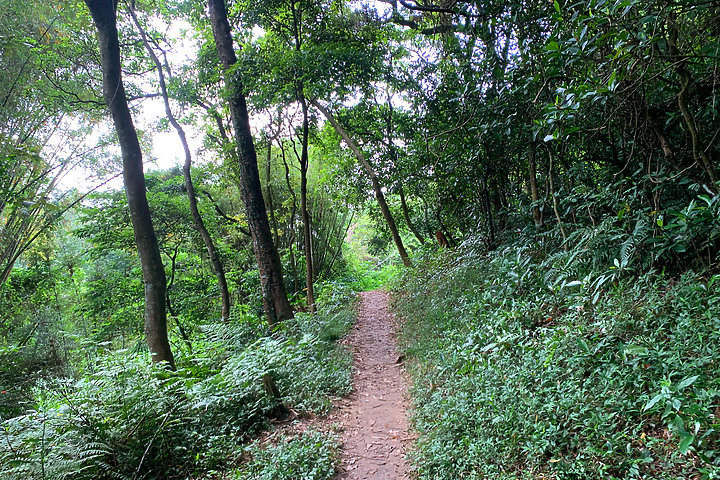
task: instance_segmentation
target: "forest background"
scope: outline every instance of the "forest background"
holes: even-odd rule
[[[720,7],[710,0],[617,0],[468,2],[271,0],[266,2],[61,0],[52,4],[2,0],[0,23],[0,412],[0,473],[6,478],[330,478],[338,457],[334,433],[310,431],[266,449],[253,442],[257,432],[290,409],[303,415],[320,414],[350,388],[350,356],[338,342],[352,323],[353,292],[392,282],[397,310],[405,319],[401,338],[413,382],[414,467],[419,478],[719,478],[720,358],[717,243],[720,232],[720,203],[718,199]],[[153,170],[153,139],[162,137],[182,153],[183,165]]]

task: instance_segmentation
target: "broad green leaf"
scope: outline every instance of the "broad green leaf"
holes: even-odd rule
[[[686,252],[687,251],[687,247],[685,244],[681,243],[675,243],[672,248],[675,252],[682,253]]]
[[[628,345],[625,349],[625,354],[628,355],[646,355],[648,352],[647,348],[641,345]]]
[[[692,435],[686,435],[681,441],[678,446],[678,448],[683,455],[687,454],[689,448],[693,441],[695,437]]]
[[[687,431],[686,431],[684,422],[681,416],[680,415],[676,415],[674,419],[673,423],[677,432],[681,435],[688,435]]]
[[[695,382],[697,380],[698,376],[696,374],[695,376],[689,377],[688,377],[684,379],[678,383],[677,390],[681,390],[689,386]]]
[[[613,72],[611,75],[607,85],[610,90],[613,91],[615,86],[616,73],[618,72],[614,71]]]
[[[654,397],[648,402],[647,403],[643,409],[643,411],[646,411],[650,409],[657,404],[657,403],[665,398],[665,394],[659,394]]]

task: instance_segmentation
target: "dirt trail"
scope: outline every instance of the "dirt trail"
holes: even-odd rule
[[[406,416],[405,381],[396,349],[394,330],[394,317],[388,312],[388,294],[380,291],[362,292],[356,327],[347,340],[355,355],[353,380],[354,392],[345,400],[336,413],[338,422],[343,426],[343,456],[338,480],[382,479],[393,480],[409,478],[405,456],[406,448],[410,441]]]

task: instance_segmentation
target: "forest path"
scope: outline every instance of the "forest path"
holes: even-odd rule
[[[406,384],[396,348],[394,329],[394,317],[388,310],[388,293],[380,291],[362,292],[357,322],[347,340],[354,354],[353,391],[336,412],[337,419],[343,428],[342,438],[343,442],[342,460],[338,480],[379,479],[396,480],[409,478],[405,453],[410,441],[406,417],[407,403],[405,395]]]

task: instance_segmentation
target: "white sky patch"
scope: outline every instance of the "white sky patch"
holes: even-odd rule
[[[254,42],[265,35],[266,31],[262,28],[261,27],[256,25],[257,26],[253,26],[251,31],[252,35],[252,41]]]
[[[152,155],[154,159],[153,163],[157,168],[162,170],[167,169],[184,164],[185,156],[183,148],[177,133],[175,131],[171,132],[161,132],[153,134],[153,144]]]
[[[164,24],[162,20],[156,17],[150,20],[156,30],[164,30],[170,45],[163,45],[164,55],[155,52],[162,63],[165,57],[173,72],[196,61],[198,48],[198,41],[191,25],[185,21],[175,21],[171,24]],[[152,149],[150,157],[145,161],[145,171],[157,169],[164,170],[183,165],[185,160],[185,154],[177,132],[172,127],[166,132],[156,132],[152,134]],[[150,131],[159,121],[167,118],[162,98],[155,98],[144,102],[142,113],[136,121],[143,122]],[[194,154],[200,146],[199,135],[194,126],[182,122],[179,108],[170,101],[173,114],[177,118],[185,132],[194,159]],[[152,72],[153,84],[157,86],[157,72]],[[167,82],[169,76],[166,70],[165,75]]]

